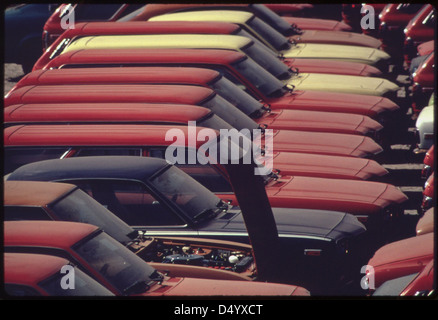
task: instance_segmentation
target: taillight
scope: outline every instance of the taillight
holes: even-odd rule
[[[423,213],[429,209],[433,207],[433,198],[429,196],[424,195],[423,198],[421,208],[423,211]]]
[[[423,179],[427,179],[430,175],[432,171],[432,167],[428,165],[424,165],[421,172],[421,178]]]

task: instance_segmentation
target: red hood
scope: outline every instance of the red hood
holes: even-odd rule
[[[263,282],[249,281],[218,280],[188,278],[174,278],[169,282],[163,282],[164,285],[157,289],[147,294],[149,296],[153,295],[160,296],[310,296],[310,292],[301,287],[290,285]]]
[[[357,215],[367,215],[379,213],[384,208],[392,204],[399,204],[407,200],[406,195],[392,185],[378,182],[348,180],[338,179],[325,179],[310,177],[304,177],[296,176],[294,177],[285,177],[269,184],[266,189],[270,202],[273,207],[286,207],[320,209],[339,211],[351,213]]]
[[[342,75],[365,76],[370,76],[377,77],[382,76],[382,71],[375,67],[366,64],[360,63],[356,63],[344,61],[329,61],[322,59],[302,59],[289,58],[282,60],[287,66],[298,69],[299,72],[304,73],[314,73],[337,74]]]
[[[409,238],[387,244],[375,252],[374,256],[369,260],[368,265],[374,268],[374,272],[375,288],[379,287],[385,281],[421,271],[434,257],[434,234],[432,233]]]
[[[363,180],[367,180],[373,177],[386,175],[388,171],[376,161],[368,159],[352,157],[324,155],[318,154],[294,153],[281,152],[274,154],[273,165],[275,169],[280,169],[280,175],[288,176],[311,176],[325,178]]]
[[[290,17],[284,17],[282,18],[291,24],[296,24],[299,29],[306,30],[317,30],[338,31],[352,31],[351,27],[345,23],[339,21],[327,19],[306,18]]]
[[[383,151],[382,147],[375,142],[371,138],[363,136],[347,134],[329,133],[285,130],[277,131],[274,130],[273,143],[273,150],[281,152],[294,152],[318,154],[337,155],[344,156],[363,157],[367,157],[375,155]]]
[[[256,120],[257,123],[268,125],[268,128],[275,129],[322,132],[326,132],[352,134],[366,135],[372,132],[376,132],[382,129],[384,127],[376,121],[366,116],[354,114],[326,112],[320,112],[301,110],[284,110],[277,109]]]
[[[280,98],[270,99],[269,103],[273,109],[284,109],[307,110],[334,112],[350,113],[366,115],[374,118],[380,113],[386,111],[394,111],[399,109],[399,106],[386,97],[368,96],[364,99],[363,95],[337,93],[317,91],[301,91],[297,90],[290,93],[286,94]]]

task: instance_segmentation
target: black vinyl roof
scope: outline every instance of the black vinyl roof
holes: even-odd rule
[[[52,180],[93,178],[124,179],[129,179],[145,181],[156,173],[171,165],[166,160],[157,158],[130,156],[89,156],[83,157],[48,160],[36,162],[24,165],[11,173],[8,179],[13,180],[42,180],[40,181]]]

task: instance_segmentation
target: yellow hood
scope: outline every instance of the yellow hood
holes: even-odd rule
[[[348,45],[341,45],[300,43],[295,45],[294,45],[289,49],[281,52],[285,58],[308,58],[329,59],[353,62],[364,63],[370,65],[375,65],[382,61],[386,61],[390,59],[390,56],[382,50],[372,48]]]
[[[292,85],[298,90],[308,90],[337,92],[359,94],[367,95],[382,96],[399,90],[399,88],[396,84],[385,79],[372,77],[351,76],[343,75],[322,74],[314,73],[301,73],[296,76],[293,76],[284,83]]]

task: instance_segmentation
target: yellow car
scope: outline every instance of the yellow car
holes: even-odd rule
[[[219,35],[167,34],[165,35],[132,35],[110,36],[91,36],[78,38],[70,43],[63,51],[63,53],[73,51],[87,49],[142,48],[170,48],[219,49],[239,51],[244,53],[278,78],[282,80],[284,84],[294,87],[298,90],[314,90],[380,96],[392,97],[399,88],[397,85],[385,79],[373,77],[352,76],[314,73],[303,73],[295,74],[266,48],[257,44],[249,38],[240,36],[228,35]]]
[[[166,14],[150,18],[149,21],[208,21],[225,22],[237,24],[251,36],[262,42],[272,50],[285,58],[310,58],[331,59],[352,62],[364,63],[382,68],[388,63],[390,56],[384,51],[377,49],[380,45],[380,41],[367,35],[345,32],[318,31],[317,35],[314,31],[306,31],[302,34],[287,38],[250,12],[218,10],[204,10],[202,11],[182,12]]]

